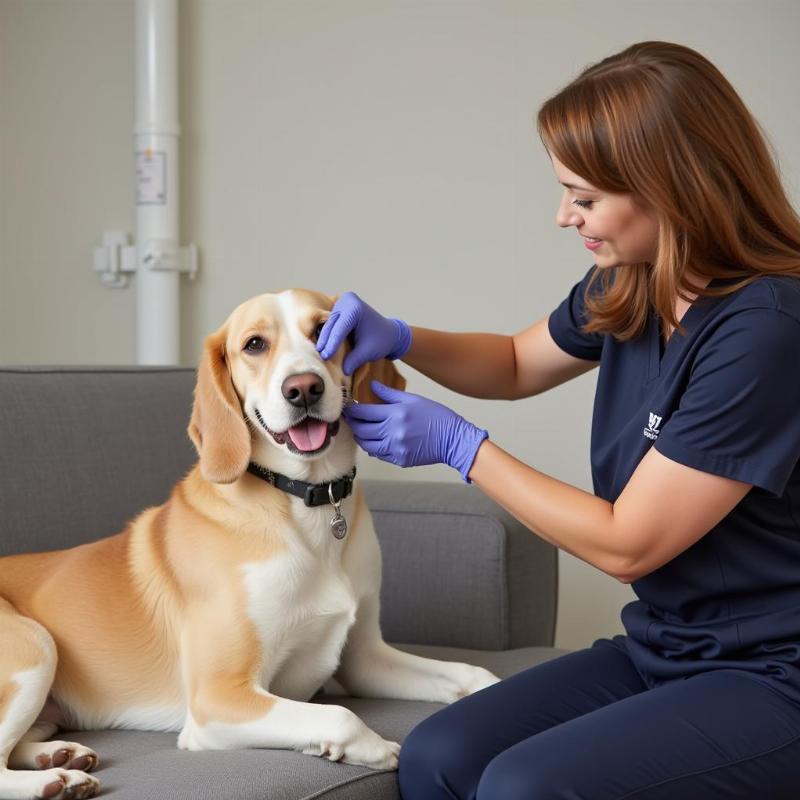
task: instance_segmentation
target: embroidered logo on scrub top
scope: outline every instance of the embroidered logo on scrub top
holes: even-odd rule
[[[643,429],[643,434],[644,436],[653,440],[657,439],[660,432],[658,429],[663,418],[651,412],[649,414],[649,423],[647,428]]]

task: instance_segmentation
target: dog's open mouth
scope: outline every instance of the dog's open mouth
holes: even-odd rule
[[[285,444],[291,452],[308,455],[316,453],[322,450],[329,444],[331,438],[339,432],[339,420],[329,423],[323,420],[307,416],[302,421],[283,432],[276,432],[268,427],[257,409],[255,409],[255,413],[260,423],[270,434],[276,442],[281,445]]]

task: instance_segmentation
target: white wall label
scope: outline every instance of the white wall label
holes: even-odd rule
[[[136,169],[137,205],[153,204],[160,205],[166,204],[166,153],[146,150],[136,153]]]

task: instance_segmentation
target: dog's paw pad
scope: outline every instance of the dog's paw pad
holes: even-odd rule
[[[99,763],[99,758],[94,751],[75,742],[55,741],[57,742],[24,743],[18,746],[13,753],[10,766],[15,769],[32,767],[41,770],[56,768],[70,769],[88,772],[96,768]]]
[[[65,770],[53,768],[50,775],[43,775],[44,783],[35,793],[35,797],[41,800],[84,800],[95,796],[100,788],[100,783],[93,777],[83,772],[76,770]]]
[[[59,796],[63,791],[66,783],[62,780],[56,780],[45,785],[38,796],[47,800]]]

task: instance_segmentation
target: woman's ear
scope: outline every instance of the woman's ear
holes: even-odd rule
[[[372,380],[376,380],[383,384],[399,390],[404,391],[406,386],[406,381],[396,368],[392,360],[385,359],[372,362],[368,362],[359,367],[353,375],[352,390],[352,397],[359,403],[383,403],[373,392],[370,385]]]
[[[251,455],[251,439],[238,396],[234,390],[225,349],[228,328],[222,328],[206,338],[194,393],[194,402],[188,433],[199,454],[201,472],[207,480],[217,483],[232,483],[246,471]]]

